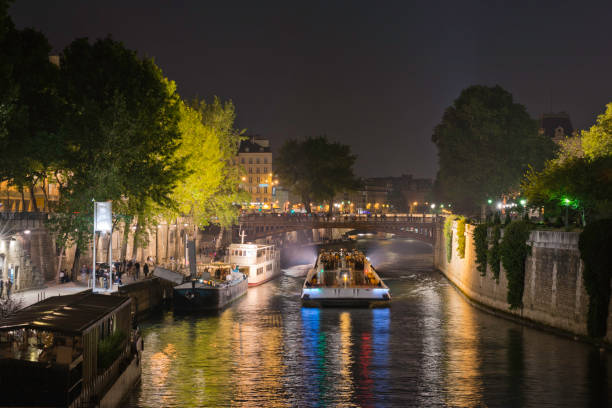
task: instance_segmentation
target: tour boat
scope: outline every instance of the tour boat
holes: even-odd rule
[[[280,274],[280,251],[276,249],[275,245],[271,244],[238,243],[229,245],[229,263],[239,266],[241,270],[244,270],[248,278],[248,286],[256,286],[264,283],[272,279]]]
[[[314,267],[308,273],[302,289],[301,299],[305,306],[386,306],[390,303],[391,297],[389,289],[379,276],[366,256],[361,252],[356,250],[348,251],[342,250],[321,250]]]
[[[211,263],[213,264],[198,265],[198,273],[192,277],[190,281],[174,287],[173,292],[174,307],[175,311],[182,312],[213,311],[221,309],[247,292],[248,286],[248,281],[244,270],[241,270],[232,265],[221,263]]]

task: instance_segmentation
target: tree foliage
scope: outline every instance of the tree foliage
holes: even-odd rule
[[[586,219],[606,218],[612,216],[612,102],[607,107],[606,112],[598,117],[597,123],[587,131],[582,131],[580,136],[572,137],[562,142],[560,150],[554,159],[547,162],[545,168],[541,171],[530,169],[526,174],[522,184],[523,191],[532,205],[544,206],[548,213],[553,212],[563,206],[569,205],[575,210],[582,211]]]
[[[439,168],[435,188],[440,199],[452,202],[455,209],[462,211],[475,213],[477,208],[489,198],[518,189],[521,178],[530,164],[538,170],[552,154],[553,144],[548,138],[538,133],[537,123],[528,114],[524,106],[514,102],[511,94],[500,87],[472,86],[462,91],[451,107],[446,108],[441,123],[436,126],[432,139],[438,148]]]
[[[66,148],[61,159],[60,199],[55,212],[65,214],[53,217],[54,229],[69,243],[85,244],[91,237],[90,228],[84,229],[85,219],[92,220],[92,201],[113,201],[114,213],[138,217],[139,227],[153,219],[151,212],[158,206],[173,207],[171,192],[184,171],[182,160],[175,157],[179,136],[179,99],[173,82],[167,80],[152,60],[139,58],[135,53],[112,39],[107,38],[90,43],[87,39],[77,39],[62,52],[59,93],[66,102],[64,120],[59,131],[62,143]]]
[[[354,175],[353,168],[356,158],[350,151],[350,146],[329,141],[325,135],[318,137],[310,137],[302,141],[288,140],[280,149],[276,162],[276,170],[283,185],[287,186],[300,197],[306,209],[310,212],[310,202],[314,200],[330,200],[330,212],[333,202],[333,197],[339,192],[358,188],[359,183]]]
[[[58,67],[49,62],[49,54],[51,47],[45,36],[40,32],[30,29],[17,30],[10,24],[5,24],[0,43],[0,84],[3,88],[0,92],[0,146],[3,153],[3,159],[0,163],[0,181],[7,181],[21,191],[29,189],[34,209],[38,210],[33,194],[34,185],[40,182],[44,182],[58,165],[58,160],[64,146],[57,138],[58,127],[62,120],[61,101],[57,93]]]
[[[445,219],[443,232],[445,240],[445,246],[447,263],[450,263],[452,259],[452,249],[453,233],[452,229],[455,218],[454,216],[449,216]]]
[[[579,246],[581,257],[584,263],[584,270],[583,279],[586,290],[589,296],[589,305],[587,321],[588,334],[593,337],[604,337],[607,332],[607,323],[611,290],[610,283],[612,276],[612,227],[612,219],[603,219],[587,225],[579,237]]]
[[[212,222],[224,227],[230,226],[238,219],[238,204],[247,200],[246,193],[239,190],[240,170],[231,163],[237,153],[240,141],[242,140],[241,133],[234,128],[235,108],[231,102],[222,103],[218,98],[214,99],[209,105],[204,101],[194,101],[190,104],[181,104],[181,119],[179,125],[181,136],[181,142],[176,154],[178,160],[185,163],[187,174],[177,185],[172,196],[177,203],[177,214],[191,215],[196,225],[205,226]]]

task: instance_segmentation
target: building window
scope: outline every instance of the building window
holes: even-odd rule
[[[257,176],[257,183],[260,183],[260,176]]]
[[[258,168],[256,168],[256,173],[259,174],[260,173],[260,169]]]
[[[245,160],[246,159],[242,158],[240,160],[242,164],[245,164]]]
[[[266,158],[264,158],[264,164],[267,164],[268,163],[268,159]]]
[[[260,192],[260,188],[258,187],[256,187],[256,192],[259,193]]]
[[[249,177],[249,182],[251,185],[253,181],[253,177]]]
[[[256,164],[260,164],[260,158],[256,158]]]
[[[264,193],[267,194],[268,192],[268,187],[264,187]]]
[[[267,172],[267,167],[264,167],[263,172],[263,173],[267,173],[268,171]]]
[[[252,187],[249,187],[249,193],[252,193]]]
[[[254,168],[250,167],[249,167],[248,171],[249,169],[249,174],[252,174],[253,173],[253,169]]]
[[[251,158],[249,158],[249,162],[248,160],[249,164],[253,164],[253,159]]]

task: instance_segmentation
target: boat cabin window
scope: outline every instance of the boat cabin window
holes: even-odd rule
[[[263,274],[264,270],[264,269],[265,268],[261,267],[257,269],[257,275]]]

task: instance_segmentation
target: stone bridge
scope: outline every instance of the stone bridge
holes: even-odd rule
[[[378,232],[391,233],[397,236],[416,239],[433,244],[435,239],[435,226],[438,220],[436,217],[422,216],[372,216],[368,217],[364,216],[348,215],[323,216],[299,214],[292,215],[278,214],[249,214],[239,218],[239,228],[245,232],[249,241],[279,234],[301,230],[338,228],[356,230],[367,232]]]

